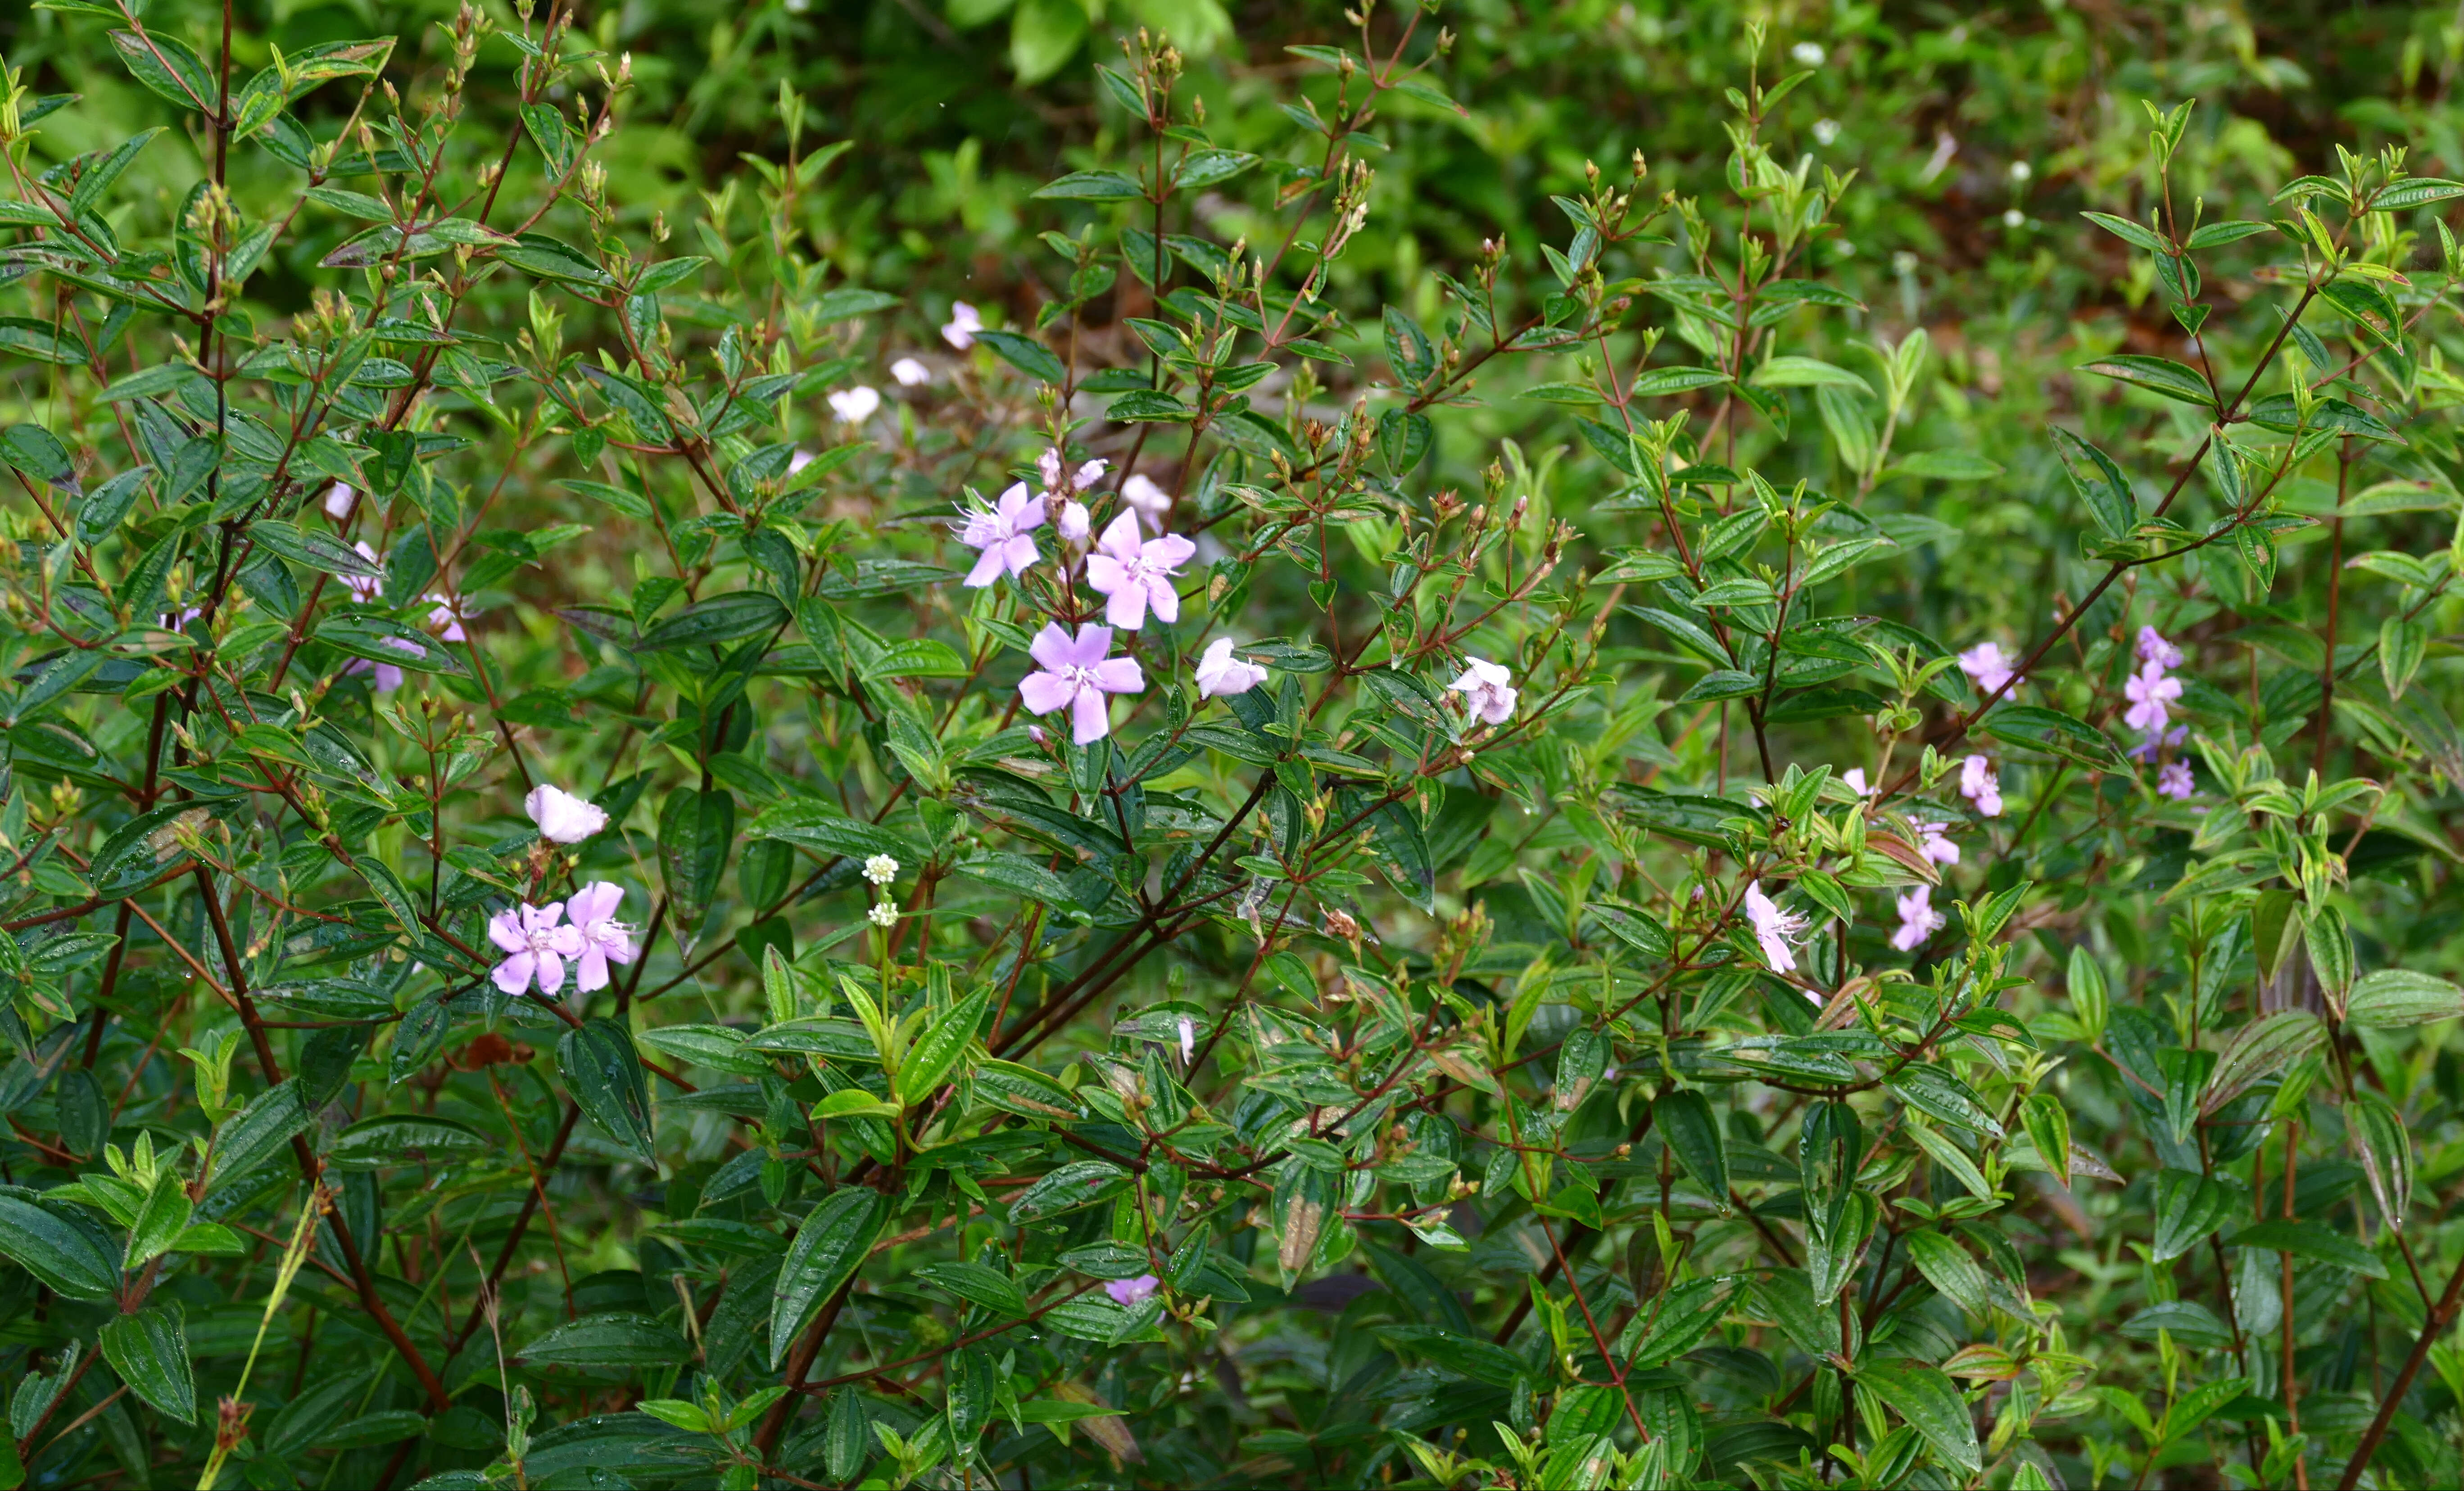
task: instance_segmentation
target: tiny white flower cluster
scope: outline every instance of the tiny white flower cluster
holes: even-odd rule
[[[868,919],[876,927],[887,929],[895,924],[898,914],[893,899],[887,894],[887,888],[899,873],[900,862],[892,856],[884,853],[870,856],[864,863],[862,873],[865,880],[885,891],[883,898],[871,906],[868,912]]]

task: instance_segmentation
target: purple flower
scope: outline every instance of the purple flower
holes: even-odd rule
[[[336,482],[328,491],[323,500],[323,507],[328,515],[339,522],[348,517],[357,503],[358,495],[354,489],[342,482]]]
[[[2195,794],[2195,784],[2191,770],[2187,762],[2176,760],[2162,767],[2158,775],[2156,790],[2161,794],[2178,800],[2186,800]]]
[[[2159,670],[2169,669],[2180,667],[2183,661],[2183,655],[2180,649],[2161,635],[2153,626],[2143,625],[2137,635],[2136,653],[2145,662],[2156,665]]]
[[[1136,514],[1124,510],[1108,527],[1085,565],[1088,585],[1109,598],[1105,617],[1114,626],[1129,630],[1140,629],[1150,607],[1157,620],[1168,625],[1177,621],[1178,596],[1172,582],[1179,567],[1195,553],[1195,544],[1187,538],[1171,535],[1141,541]]]
[[[2187,739],[2188,726],[2176,726],[2172,730],[2160,734],[2150,734],[2129,752],[2133,758],[2143,761],[2154,760],[2163,749],[2179,747]]]
[[[544,907],[525,906],[501,911],[491,919],[488,930],[491,940],[509,955],[493,972],[494,982],[508,995],[520,995],[536,980],[541,992],[553,995],[563,985],[564,960],[582,954],[580,932],[574,927],[558,925],[565,909],[562,903],[552,903]]]
[[[1110,1282],[1105,1284],[1105,1291],[1116,1304],[1126,1306],[1134,1306],[1151,1298],[1159,1287],[1159,1280],[1154,1275],[1141,1275],[1133,1279]]]
[[[975,340],[975,334],[982,329],[983,324],[976,308],[966,302],[957,301],[953,303],[951,320],[938,329],[943,340],[956,350],[964,351],[971,347]]]
[[[383,576],[378,574],[365,575],[344,574],[341,578],[354,602],[361,603],[375,603],[381,597],[384,586]],[[354,543],[355,552],[374,568],[383,569],[383,558],[363,539]]]
[[[1930,862],[1941,865],[1954,865],[1960,863],[1960,847],[1947,837],[1947,823],[1911,820],[1911,826],[1919,836],[1918,849],[1922,857]]]
[[[2161,663],[2152,660],[2125,683],[2124,691],[2132,706],[2124,712],[2124,723],[2150,735],[2161,735],[2168,721],[2167,703],[2183,693],[2183,682],[2165,673]]]
[[[1201,698],[1243,693],[1266,681],[1269,669],[1233,658],[1234,640],[1228,637],[1219,637],[1207,646],[1196,669],[1196,677]]]
[[[969,513],[958,541],[980,551],[979,560],[963,581],[965,587],[981,588],[992,584],[1005,572],[1015,580],[1041,558],[1031,533],[1045,523],[1046,504],[1043,496],[1030,497],[1023,482],[1014,484],[1001,493],[993,512]]]
[[[451,642],[466,641],[466,634],[461,622],[467,619],[459,601],[440,593],[429,592],[423,598],[431,604],[427,623],[429,629],[438,631],[444,640]]]
[[[1919,885],[1907,893],[1895,898],[1901,924],[1890,938],[1892,947],[1903,952],[1913,952],[1945,924],[1945,917],[1929,906],[1930,886]]]
[[[630,926],[611,919],[625,893],[621,887],[605,882],[596,882],[580,888],[567,903],[572,931],[579,945],[577,988],[585,994],[605,987],[609,983],[608,963],[630,964],[637,955]]]
[[[1066,496],[1089,490],[1109,468],[1109,460],[1100,458],[1088,461],[1065,476],[1063,469],[1064,455],[1058,448],[1047,447],[1038,459],[1038,467],[1047,496]]]
[[[2007,656],[1996,643],[1988,640],[1958,654],[1957,660],[1963,671],[1971,678],[1981,693],[1990,695],[2002,689],[2013,678],[2013,665],[2016,660]]]
[[[1033,714],[1046,714],[1067,707],[1071,711],[1074,742],[1082,746],[1110,734],[1108,693],[1140,693],[1144,686],[1142,671],[1134,658],[1109,656],[1114,631],[1107,625],[1082,625],[1074,641],[1059,624],[1047,624],[1030,646],[1030,654],[1044,669],[1026,675],[1020,686],[1023,702]]]
[[[1804,916],[1782,911],[1760,888],[1759,882],[1749,885],[1744,900],[1745,912],[1768,964],[1775,973],[1793,972],[1796,966],[1789,939],[1803,932],[1809,924]]]
[[[1976,811],[1983,817],[1995,817],[2001,814],[2004,806],[1996,774],[1989,760],[1981,755],[1970,755],[1962,761],[1960,790],[1974,805]]]
[[[1119,490],[1121,500],[1140,515],[1156,534],[1164,532],[1164,520],[1173,504],[1173,497],[1163,488],[1143,473],[1133,473],[1123,482]]]
[[[1506,667],[1476,657],[1466,656],[1466,670],[1449,686],[1448,691],[1463,693],[1467,707],[1480,718],[1490,725],[1501,725],[1512,717],[1519,692],[1512,685],[1512,674]]]

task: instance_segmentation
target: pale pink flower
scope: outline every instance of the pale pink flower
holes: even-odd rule
[[[602,831],[607,824],[607,813],[587,800],[544,782],[532,789],[524,799],[524,808],[538,826],[541,837],[551,842],[569,844],[579,843]]]
[[[330,517],[339,522],[347,518],[357,504],[358,494],[354,489],[342,482],[336,482],[328,491],[323,500],[323,508]]]
[[[375,603],[382,596],[384,581],[382,574],[370,575],[342,574],[341,578],[354,602],[361,603]],[[372,567],[382,570],[384,561],[382,558],[364,539],[354,543],[354,551]]]
[[[800,449],[791,453],[787,473],[792,476],[813,463],[817,458],[813,453]]]
[[[1110,656],[1113,628],[1095,625],[1081,625],[1074,640],[1059,624],[1047,624],[1030,646],[1030,655],[1044,669],[1027,675],[1020,685],[1023,702],[1033,714],[1047,714],[1067,707],[1071,711],[1074,742],[1082,746],[1110,734],[1108,694],[1141,692],[1145,685],[1141,669],[1133,658]]]
[[[929,366],[916,358],[907,357],[894,361],[890,370],[894,380],[902,386],[911,387],[920,386],[931,382],[933,376]]]
[[[2123,715],[2126,724],[2150,735],[2161,735],[2168,721],[2167,702],[2180,696],[2183,691],[2182,680],[2166,675],[2160,663],[2149,661],[2140,673],[2133,675],[2124,685],[2125,695],[2132,703]]]
[[[1866,775],[1862,768],[1850,768],[1841,774],[1840,780],[1860,798],[1870,796],[1873,789],[1869,786]]]
[[[1959,846],[1947,838],[1946,823],[1912,820],[1911,826],[1919,836],[1918,849],[1922,857],[1930,862],[1941,865],[1954,865],[1960,862],[1961,852]]]
[[[1946,918],[1929,905],[1930,886],[1920,885],[1895,900],[1901,923],[1890,939],[1892,947],[1903,952],[1913,952],[1946,924]]]
[[[2177,760],[2167,764],[2160,769],[2157,781],[2157,791],[2161,794],[2178,800],[2185,800],[2194,795],[2195,785],[2191,770],[2187,762]]]
[[[1957,660],[1963,671],[1970,677],[1981,693],[1990,695],[2002,688],[2013,677],[2013,665],[2016,660],[2006,656],[1998,644],[1988,640],[1958,654]]]
[[[1146,1301],[1155,1293],[1159,1285],[1159,1280],[1154,1275],[1141,1275],[1133,1279],[1109,1282],[1105,1285],[1105,1291],[1116,1304],[1126,1306],[1133,1306]]]
[[[1066,495],[1089,490],[1109,468],[1109,460],[1100,458],[1088,461],[1065,476],[1063,469],[1064,455],[1058,448],[1047,447],[1038,458],[1038,469],[1047,494]]]
[[[993,511],[969,513],[958,541],[980,551],[979,559],[962,583],[967,587],[981,588],[992,584],[1005,572],[1016,580],[1041,557],[1031,533],[1045,523],[1046,503],[1043,496],[1029,496],[1024,482],[1014,484],[1001,494]]]
[[[1195,1053],[1195,1027],[1193,1018],[1184,1014],[1177,1020],[1177,1031],[1185,1064],[1193,1061]]]
[[[1988,759],[1980,755],[1971,755],[1964,758],[1962,765],[1960,790],[1973,804],[1977,812],[1983,817],[1998,817],[2004,806],[1996,773]]]
[[[603,881],[582,887],[565,904],[578,946],[577,988],[585,994],[605,987],[609,983],[608,963],[630,964],[637,955],[630,926],[612,919],[625,894],[621,887]]]
[[[1196,677],[1201,698],[1243,693],[1265,682],[1269,674],[1265,668],[1239,660],[1232,655],[1234,641],[1228,637],[1219,637],[1207,646],[1196,669]]]
[[[522,906],[496,913],[490,921],[488,930],[491,940],[509,955],[492,972],[495,983],[508,995],[519,995],[535,981],[542,993],[555,994],[563,984],[565,959],[581,954],[580,937],[575,928],[559,925],[564,910],[563,903],[552,903],[544,907]]]
[[[1476,657],[1466,657],[1466,670],[1449,686],[1449,691],[1463,693],[1467,705],[1475,715],[1491,725],[1502,725],[1513,715],[1519,691],[1512,685],[1512,674],[1506,667]]]
[[[1164,521],[1173,505],[1172,495],[1159,485],[1142,473],[1133,473],[1124,481],[1119,490],[1122,501],[1141,515],[1153,531],[1160,535],[1164,530]]]
[[[857,385],[847,389],[829,392],[827,401],[837,418],[844,424],[860,424],[871,417],[881,406],[881,395],[869,385]]]
[[[1168,625],[1177,621],[1179,599],[1173,583],[1177,568],[1195,553],[1195,544],[1185,537],[1171,535],[1141,541],[1136,515],[1124,510],[1110,524],[1086,562],[1086,581],[1092,590],[1109,597],[1105,615],[1111,625],[1132,631],[1140,628],[1150,608],[1158,621]]]
[[[951,319],[939,329],[943,340],[956,350],[964,351],[973,345],[976,333],[982,329],[983,324],[976,308],[966,302],[958,301],[953,303]]]
[[[1760,889],[1759,881],[1749,885],[1744,900],[1744,910],[1768,964],[1776,973],[1793,972],[1796,964],[1789,939],[1804,932],[1809,925],[1804,915],[1785,912]]]
[[[440,593],[430,592],[422,598],[431,604],[427,623],[429,629],[438,631],[444,640],[451,642],[465,641],[467,636],[462,624],[467,618],[460,602]]]
[[[2161,669],[2170,669],[2179,667],[2183,661],[2183,655],[2179,648],[2165,638],[2151,625],[2143,625],[2138,634],[2136,645],[2137,655],[2145,662],[2155,664]]]

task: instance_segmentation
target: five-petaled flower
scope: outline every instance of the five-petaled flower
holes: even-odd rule
[[[2013,676],[2013,665],[2015,660],[2006,656],[1997,643],[1988,641],[1958,653],[1957,660],[1963,671],[1970,677],[1981,693],[1990,695],[2003,689]]]
[[[1268,669],[1235,658],[1231,653],[1235,644],[1230,637],[1218,637],[1206,647],[1196,669],[1196,677],[1201,698],[1243,693],[1265,682],[1268,676]]]
[[[2161,634],[2151,625],[2142,625],[2136,640],[2136,653],[2144,662],[2155,664],[2161,669],[2169,669],[2180,667],[2183,661],[2183,655],[2179,648]]]
[[[1930,886],[1920,885],[1895,899],[1901,924],[1890,939],[1892,947],[1903,952],[1912,952],[1945,925],[1946,918],[1929,905]]]
[[[2166,675],[2161,663],[2151,659],[2141,672],[2133,675],[2124,685],[2124,691],[2131,704],[2124,713],[2125,724],[2151,735],[2161,735],[2168,721],[2167,702],[2181,696],[2184,687],[2180,679]]]
[[[1159,1281],[1155,1275],[1141,1275],[1132,1279],[1109,1282],[1105,1285],[1106,1292],[1116,1304],[1126,1306],[1138,1305],[1151,1298],[1159,1287]]]
[[[561,902],[540,907],[527,905],[498,912],[489,921],[489,938],[508,954],[492,973],[497,988],[510,995],[519,995],[536,982],[541,993],[554,994],[563,985],[565,959],[579,956],[583,951],[580,933],[575,927],[559,925],[565,909]]]
[[[963,300],[953,302],[951,319],[939,329],[943,340],[954,349],[963,351],[972,346],[977,333],[982,329],[983,324],[976,308]]]
[[[1023,482],[1014,484],[1001,494],[993,511],[968,513],[958,541],[980,551],[979,559],[963,582],[965,587],[981,588],[992,584],[1005,572],[1015,579],[1039,560],[1040,554],[1031,533],[1045,522],[1046,501],[1042,495],[1030,496]]]
[[[1168,625],[1178,620],[1178,597],[1173,583],[1177,568],[1195,553],[1195,543],[1175,534],[1141,541],[1136,515],[1125,510],[1108,526],[1086,563],[1087,584],[1107,598],[1106,618],[1113,626],[1128,630],[1139,630],[1150,608],[1157,620]]]
[[[1083,746],[1110,734],[1108,694],[1141,692],[1144,687],[1143,672],[1134,658],[1110,656],[1114,629],[1099,625],[1081,625],[1074,639],[1059,624],[1046,624],[1028,649],[1043,670],[1030,673],[1020,684],[1022,699],[1028,711],[1041,716],[1067,707],[1071,712],[1073,742]]]
[[[605,987],[609,983],[608,963],[630,964],[637,954],[630,925],[612,919],[626,892],[619,886],[604,881],[583,886],[565,904],[570,925],[561,931],[572,932],[577,948],[577,988],[585,994]]]
[[[2187,800],[2195,794],[2195,785],[2192,771],[2188,762],[2177,760],[2163,765],[2158,775],[2157,790],[2160,794],[2180,800]]]
[[[1996,817],[2002,813],[2004,805],[1996,774],[1988,758],[1980,755],[1970,755],[1963,759],[1961,772],[1960,790],[1972,803],[1982,817]]]
[[[1749,885],[1744,900],[1744,910],[1768,964],[1776,973],[1792,973],[1797,966],[1789,939],[1802,933],[1808,926],[1807,917],[1784,911],[1763,892],[1758,881]]]
[[[1501,725],[1512,717],[1519,692],[1512,685],[1512,674],[1506,667],[1475,656],[1466,656],[1466,669],[1449,687],[1449,691],[1463,694],[1467,706],[1476,716],[1490,725]]]
[[[525,810],[538,826],[542,839],[567,844],[579,843],[603,830],[607,824],[607,813],[585,800],[545,783],[533,788],[524,800]]]

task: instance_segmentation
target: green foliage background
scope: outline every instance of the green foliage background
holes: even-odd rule
[[[1423,14],[1194,0],[507,7],[69,2],[0,15],[12,89],[0,278],[0,1370],[11,1409],[0,1485],[2450,1485],[2464,1476],[2464,1238],[2458,860],[2456,208],[2464,23],[2437,7],[1457,5]],[[1093,750],[1013,702],[1043,621],[1101,619],[1054,571],[971,590],[949,515],[988,502],[1059,444],[1104,529],[1131,470],[1162,484],[1189,534],[1180,622],[1122,634],[1146,681]],[[491,917],[614,885],[644,953],[586,998],[499,993]],[[2192,797],[2164,796],[2124,715],[2142,626],[2173,641]],[[601,803],[605,830],[551,845],[522,805],[541,781]],[[1218,635],[1270,670],[1262,691],[1210,701],[1192,668]],[[1451,689],[1471,656],[1507,664],[1520,700],[1484,726]],[[202,59],[140,78],[112,34],[139,22]],[[1982,642],[2032,662],[2008,691],[1953,663]],[[1928,887],[1941,927],[1895,945],[1893,914]],[[1999,771],[2004,813],[1958,788],[1970,752]],[[964,301],[994,333],[965,348],[940,335]],[[1758,940],[1749,890],[1801,925]]]

